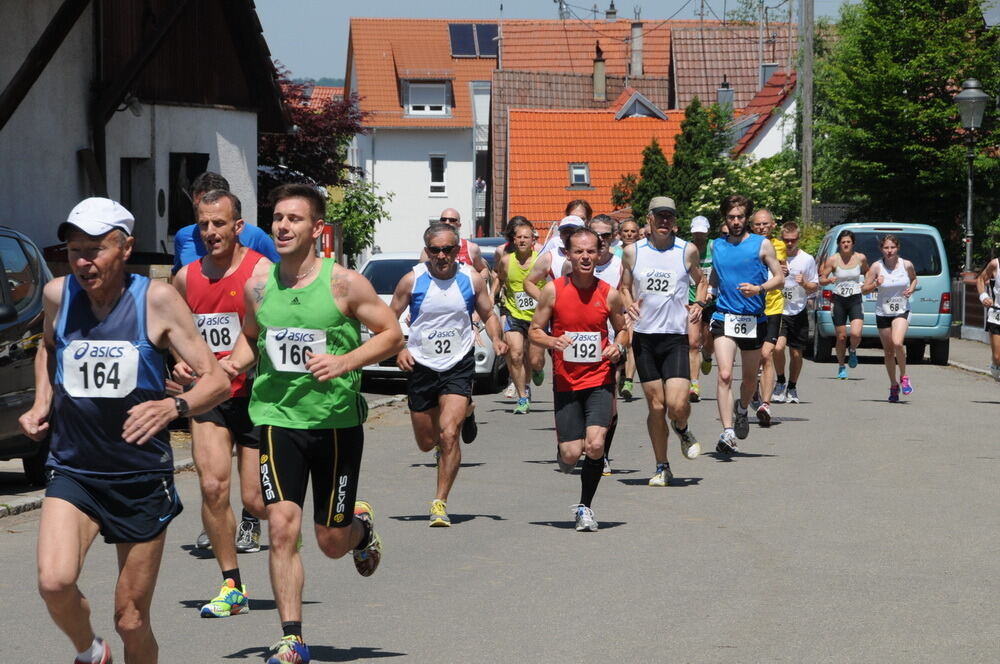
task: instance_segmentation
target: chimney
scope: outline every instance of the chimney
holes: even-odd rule
[[[734,91],[730,86],[724,74],[723,80],[717,91],[717,103],[720,107],[728,105],[731,109],[733,107],[734,99]]]
[[[610,6],[605,13],[605,17],[607,21],[615,21],[617,18],[617,11],[614,4],[614,0],[611,0]]]
[[[598,40],[595,45],[595,57],[593,61],[593,99],[596,101],[607,101],[606,86],[606,64]]]
[[[636,21],[631,24],[631,52],[630,75],[634,77],[643,75],[643,24],[641,21]]]

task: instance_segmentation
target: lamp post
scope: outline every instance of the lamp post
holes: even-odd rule
[[[966,250],[965,271],[972,271],[973,229],[973,188],[975,133],[981,126],[986,105],[990,97],[982,89],[980,82],[975,79],[967,79],[962,84],[962,91],[956,95],[954,99],[960,113],[962,125],[966,131],[965,138],[967,149],[967,207],[965,237]]]

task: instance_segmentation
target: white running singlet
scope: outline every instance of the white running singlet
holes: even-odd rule
[[[406,346],[417,362],[425,367],[439,371],[450,369],[472,350],[474,342],[471,316],[475,308],[475,295],[472,277],[474,271],[469,265],[458,264],[455,275],[450,279],[438,279],[432,276],[426,263],[420,263],[413,268],[415,276],[411,293],[409,334]]]
[[[632,288],[633,299],[639,304],[639,318],[634,325],[634,332],[653,334],[665,333],[676,334],[687,334],[688,298],[691,280],[683,259],[688,242],[675,237],[671,247],[662,251],[655,248],[646,238],[636,243],[635,265],[632,270],[633,281]]]

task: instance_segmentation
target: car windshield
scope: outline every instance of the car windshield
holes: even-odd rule
[[[419,261],[415,259],[398,259],[376,260],[369,262],[363,270],[362,275],[371,282],[377,294],[382,295],[392,295],[399,281]]]
[[[899,255],[913,264],[917,276],[939,275],[942,270],[941,259],[935,238],[930,235],[919,233],[895,233],[900,240]],[[857,244],[856,249],[866,255],[870,264],[881,259],[880,239],[887,232],[863,231],[854,230]]]

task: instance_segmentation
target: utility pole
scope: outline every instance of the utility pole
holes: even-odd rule
[[[812,222],[813,160],[813,74],[814,34],[814,0],[801,0],[801,23],[802,67],[799,73],[802,128],[801,162],[802,182],[801,224],[807,224]]]
[[[765,14],[765,7],[764,0],[759,0],[758,25],[758,90],[762,89],[766,81],[763,80],[764,46]]]

